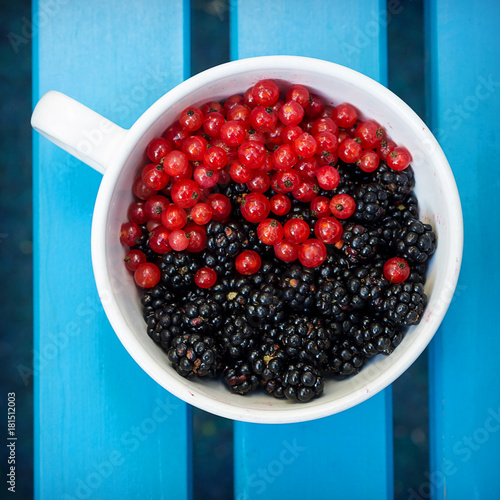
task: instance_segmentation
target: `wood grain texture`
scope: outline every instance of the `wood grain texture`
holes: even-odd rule
[[[35,362],[35,484],[37,499],[111,498],[190,498],[190,414],[185,404],[169,394],[142,372],[119,342],[106,319],[95,288],[90,256],[90,233],[93,208],[101,176],[36,134],[34,138]],[[127,129],[150,104],[183,79],[189,70],[189,47],[184,40],[189,31],[188,2],[154,0],[146,3],[137,0],[102,2],[94,0],[63,2],[39,0],[33,3],[33,24],[38,26],[33,43],[33,98],[35,103],[48,89],[64,92]]]
[[[415,498],[431,494],[433,498],[461,498],[500,499],[500,393],[498,382],[500,371],[495,340],[499,333],[496,288],[500,275],[496,259],[500,242],[498,227],[498,195],[500,184],[496,159],[500,153],[500,139],[495,124],[500,112],[500,67],[498,63],[500,4],[486,0],[469,3],[461,0],[457,2],[432,0],[426,3],[426,14],[429,61],[429,96],[428,109],[431,126],[450,162],[460,193],[464,218],[465,241],[461,275],[448,313],[430,350],[431,428],[431,470],[422,481],[421,491],[415,491]]]
[[[270,498],[296,498],[316,500],[336,498],[363,498],[384,499],[393,497],[392,430],[392,414],[391,389],[390,388],[355,408],[331,417],[312,422],[289,425],[255,425],[243,423],[235,423],[235,499]],[[231,55],[233,59],[274,54],[310,56],[327,60],[353,68],[385,84],[387,64],[385,2],[377,1],[364,2],[362,10],[358,2],[313,1],[263,2],[243,0],[231,4]]]

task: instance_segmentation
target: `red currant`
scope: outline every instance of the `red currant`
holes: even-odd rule
[[[215,101],[209,101],[199,107],[205,117],[207,116],[206,115],[212,112],[218,112],[222,114],[223,115],[225,114],[225,110],[224,108],[219,102]]]
[[[389,282],[394,283],[402,283],[409,277],[410,273],[410,268],[407,262],[403,259],[398,257],[394,257],[386,261],[383,267],[383,272],[385,277]]]
[[[293,197],[299,201],[307,203],[312,201],[317,195],[319,190],[318,184],[311,180],[307,179],[303,179],[299,186],[295,189],[292,192]]]
[[[282,105],[278,112],[278,116],[281,122],[286,126],[291,125],[298,125],[302,120],[304,116],[304,108],[297,102],[293,100],[289,100]]]
[[[279,96],[279,89],[277,85],[274,81],[269,79],[265,79],[258,82],[253,86],[252,91],[252,95],[255,103],[261,106],[271,106],[278,100]]]
[[[288,170],[292,168],[297,161],[298,157],[292,146],[289,144],[281,144],[273,153],[271,158],[272,162],[276,169],[281,170]]]
[[[325,196],[316,196],[311,202],[310,209],[313,216],[317,218],[326,217],[331,214],[330,205],[330,199]]]
[[[217,146],[212,146],[207,149],[204,155],[203,160],[204,163],[215,170],[221,170],[227,164],[228,158],[226,151],[222,148]]]
[[[203,136],[194,135],[185,139],[182,144],[182,150],[186,155],[186,156],[189,161],[198,162],[202,161],[208,144],[206,139]]]
[[[144,208],[145,203],[142,201],[135,201],[130,204],[127,211],[127,215],[129,220],[138,224],[142,224],[146,223],[147,219]]]
[[[288,90],[286,94],[286,100],[288,101],[292,100],[297,102],[299,104],[304,108],[309,104],[309,100],[310,96],[308,89],[302,85],[292,85]]]
[[[238,157],[242,164],[251,169],[255,169],[261,166],[264,162],[266,158],[267,154],[265,146],[261,142],[253,141],[246,141],[238,148]]]
[[[316,223],[314,229],[315,234],[317,238],[321,241],[326,244],[333,244],[340,240],[343,231],[343,227],[338,220],[332,217],[321,217]]]
[[[258,224],[257,231],[257,235],[261,242],[267,245],[274,245],[283,239],[284,235],[283,227],[280,222],[274,219],[265,219]]]
[[[283,143],[288,144],[293,144],[294,142],[303,132],[302,128],[297,125],[290,125],[285,127],[282,131],[282,139]]]
[[[216,170],[204,164],[201,164],[196,167],[193,173],[193,178],[196,183],[202,188],[210,188],[214,186],[218,183],[219,179],[220,171]]]
[[[257,106],[251,111],[250,118],[250,123],[252,127],[256,130],[263,132],[269,132],[275,128],[277,124],[278,116],[274,112],[274,110],[270,107]]]
[[[236,257],[235,264],[236,269],[240,274],[245,275],[251,275],[256,273],[260,269],[261,263],[261,259],[258,253],[254,251],[250,250],[246,250],[241,253]]]
[[[301,243],[305,241],[309,238],[310,232],[310,228],[308,223],[301,219],[295,218],[289,220],[285,223],[283,228],[284,232],[285,239],[291,243],[295,245]]]
[[[291,192],[299,187],[301,183],[301,177],[299,173],[293,169],[289,169],[291,170],[277,172],[274,176],[273,179],[277,184],[280,193],[286,193]]]
[[[134,181],[132,188],[133,194],[138,198],[142,200],[147,200],[148,198],[156,193],[156,191],[150,188],[146,185],[142,179],[142,177],[137,177]]]
[[[244,165],[238,160],[235,160],[231,163],[229,172],[231,177],[234,182],[241,183],[245,183],[249,181],[252,177],[253,171]]]
[[[159,283],[161,277],[161,273],[159,269],[155,264],[146,262],[138,266],[134,273],[134,278],[137,285],[143,288],[151,288],[155,286]]]
[[[130,249],[126,254],[124,260],[126,268],[133,273],[139,265],[145,263],[147,260],[145,255],[142,251],[135,249]]]
[[[133,222],[126,222],[121,225],[120,232],[120,242],[124,245],[130,247],[135,246],[139,242],[142,235],[142,231],[140,227],[137,223]]]
[[[305,109],[305,113],[308,117],[312,118],[316,118],[321,116],[325,108],[324,100],[317,94],[311,93],[310,96],[309,103]]]
[[[319,168],[316,175],[319,186],[323,189],[330,190],[334,189],[339,185],[340,177],[338,171],[335,167],[326,165]]]
[[[200,129],[203,124],[204,118],[202,111],[198,107],[191,106],[181,111],[179,118],[179,123],[183,129],[192,132]]]
[[[220,130],[220,137],[223,142],[230,146],[237,146],[243,143],[246,137],[246,127],[241,121],[232,120],[224,123]]]
[[[167,208],[170,204],[169,200],[165,197],[160,195],[152,195],[147,199],[145,203],[144,208],[145,213],[148,220],[156,221],[160,221],[162,214]]]
[[[294,168],[294,169],[298,171],[303,179],[315,180],[317,172],[320,167],[317,157],[310,158],[304,159],[299,159],[297,163]]]
[[[337,136],[330,132],[326,131],[322,131],[317,133],[314,137],[318,145],[317,150],[320,154],[325,152],[334,153],[338,150],[338,140]]]
[[[356,123],[357,119],[357,112],[355,108],[351,104],[347,103],[343,103],[338,105],[333,109],[332,118],[336,123],[340,127],[346,129],[350,128]]]
[[[211,206],[205,203],[200,202],[195,205],[192,209],[190,213],[191,218],[196,224],[201,225],[207,224],[211,220],[212,216],[212,210]]]
[[[221,222],[225,220],[229,216],[231,212],[231,203],[228,197],[222,194],[218,193],[212,193],[207,199],[207,204],[209,204],[212,209],[212,219],[216,221]]]
[[[151,140],[147,147],[147,155],[151,162],[158,164],[166,155],[168,152],[172,151],[172,147],[171,143],[164,138],[160,137],[161,138],[155,138]]]
[[[274,128],[270,131],[265,134],[265,144],[268,149],[272,151],[278,146],[284,143],[283,142],[282,134],[285,128],[285,126],[279,121]]]
[[[327,251],[324,243],[316,239],[309,239],[300,245],[298,251],[298,256],[300,263],[306,267],[316,267],[323,263],[326,259]]]
[[[184,179],[176,182],[173,186],[171,192],[171,197],[174,204],[181,208],[188,208],[193,206],[199,201],[200,197],[200,188],[198,184],[194,181],[189,179]]]
[[[356,138],[360,139],[360,143],[364,150],[375,149],[380,143],[383,138],[384,134],[383,130],[380,125],[376,122],[372,120],[367,120],[360,123],[359,124],[356,129],[354,135]]]
[[[187,251],[195,253],[203,251],[206,247],[206,233],[204,227],[193,223],[191,223],[186,225],[183,229],[188,236],[189,242],[187,249]]]
[[[290,211],[291,207],[291,201],[286,195],[282,194],[276,194],[271,198],[270,203],[270,208],[272,212],[276,215],[281,216],[286,215]]]
[[[221,127],[225,122],[225,118],[221,113],[217,112],[211,112],[206,115],[203,124],[203,129],[206,134],[211,137],[219,137]]]
[[[248,106],[241,104],[236,104],[228,111],[226,117],[227,121],[236,121],[246,126],[250,126],[250,116],[251,110]]]
[[[374,171],[378,168],[380,160],[379,155],[375,151],[371,150],[367,150],[362,153],[360,158],[357,163],[357,164],[362,171],[369,173]]]
[[[290,262],[295,261],[298,257],[298,245],[295,245],[286,240],[283,240],[274,245],[274,250],[276,257],[285,262]]]
[[[267,173],[260,171],[255,171],[252,177],[246,184],[247,188],[252,192],[259,193],[263,193],[267,191],[271,185],[271,179]]]
[[[351,216],[354,212],[356,208],[356,204],[353,198],[349,194],[341,193],[343,194],[338,194],[333,197],[330,203],[330,209],[333,215],[338,219],[346,219]]]
[[[268,199],[263,194],[259,193],[249,193],[246,197],[241,204],[241,212],[244,218],[248,221],[254,223],[258,223],[267,218],[269,214],[270,210],[270,203]]]
[[[146,186],[153,190],[158,191],[166,187],[169,181],[169,177],[164,170],[163,166],[160,164],[150,163],[143,168],[141,176]]]
[[[196,285],[201,288],[210,288],[215,284],[217,280],[217,276],[216,272],[212,269],[207,267],[203,267],[198,270],[195,274],[194,279]]]
[[[191,135],[191,132],[183,129],[180,125],[178,121],[177,121],[162,134],[162,137],[166,139],[170,142],[174,149],[180,150],[182,146],[182,142]]]
[[[343,142],[339,144],[337,152],[339,158],[347,163],[354,163],[358,161],[362,153],[362,148],[360,144],[356,140],[352,138],[346,138]]]
[[[188,170],[189,162],[186,154],[181,151],[175,150],[167,154],[164,159],[163,166],[165,171],[168,175],[173,177],[184,174]]]
[[[387,156],[387,165],[393,170],[397,171],[401,171],[407,168],[411,161],[411,156],[409,152],[406,148],[401,146],[396,146]]]
[[[188,248],[189,243],[189,239],[188,237],[189,233],[184,233],[186,232],[182,230],[178,229],[171,232],[168,239],[169,244],[173,250],[178,251],[182,251]]]
[[[311,129],[310,133],[315,136],[319,133],[326,132],[330,133],[337,137],[339,129],[337,124],[333,120],[332,118],[328,117],[322,117],[318,118],[312,122]]]
[[[228,111],[233,107],[236,105],[243,104],[244,100],[242,95],[238,94],[234,94],[227,98],[224,102],[224,108],[227,112]]]
[[[311,134],[304,132],[296,138],[293,144],[294,149],[297,155],[304,158],[308,158],[313,156],[316,152],[318,148],[318,145],[315,138]]]
[[[184,209],[179,207],[172,203],[166,209],[161,216],[161,222],[164,227],[169,230],[181,229],[186,225],[187,221],[187,215]]]
[[[158,254],[164,254],[171,251],[172,249],[169,242],[170,231],[163,226],[159,225],[150,232],[148,243],[151,249]]]

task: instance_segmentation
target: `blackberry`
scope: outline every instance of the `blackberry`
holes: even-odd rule
[[[322,325],[320,321],[310,319],[304,316],[293,316],[282,325],[280,339],[284,347],[285,352],[290,359],[309,363],[309,364],[320,369],[327,360],[327,352],[331,345],[331,339],[329,330]]]
[[[356,188],[353,193],[353,197],[356,203],[356,208],[352,216],[354,220],[364,223],[375,223],[382,219],[389,204],[389,193],[380,184],[372,183],[367,184],[363,184]]]
[[[225,300],[222,305],[223,311],[226,314],[236,314],[243,313],[247,302],[253,290],[252,286],[246,278],[242,277],[228,277],[230,278],[223,279],[220,284],[216,284],[218,288],[225,296]]]
[[[216,272],[218,278],[230,277],[233,273],[235,267],[234,263],[234,259],[228,259],[218,258],[218,256],[206,250],[203,250],[200,255],[200,260],[202,263],[202,267],[208,267],[212,269]]]
[[[360,309],[367,306],[374,310],[379,310],[382,306],[384,298],[384,293],[389,284],[383,274],[383,260],[378,260],[366,265],[356,267],[345,273],[344,277],[347,291],[350,295],[351,304],[351,310]]]
[[[412,192],[403,200],[395,204],[391,204],[388,208],[386,215],[398,221],[402,224],[407,223],[409,220],[418,219],[419,215],[419,208],[418,201],[414,193]]]
[[[402,327],[394,325],[382,318],[374,318],[367,315],[359,317],[350,317],[351,325],[345,327],[347,337],[354,339],[367,360],[377,354],[390,355],[403,339]]]
[[[144,320],[158,309],[174,301],[174,295],[164,285],[160,284],[150,289],[145,289],[141,298],[142,309]]]
[[[253,327],[248,322],[245,317],[241,315],[235,316],[228,316],[224,321],[222,326],[216,335],[217,340],[222,349],[223,353],[234,359],[243,359],[245,353],[253,347],[255,342],[255,332]]]
[[[202,266],[195,253],[184,251],[180,252],[176,251],[172,251],[164,254],[159,266],[162,276],[162,282],[175,293],[181,293],[194,286],[194,276],[197,270]]]
[[[323,283],[319,284],[314,297],[316,309],[317,311],[322,317],[330,319],[342,319],[344,316],[346,311],[350,308],[351,300],[344,282],[339,279],[332,281],[324,281]]]
[[[298,363],[289,366],[284,375],[282,381],[285,397],[288,399],[302,402],[306,402],[322,395],[324,388],[324,380],[319,370],[305,363]]]
[[[417,325],[420,321],[427,302],[427,298],[424,292],[424,286],[420,283],[412,283],[407,281],[400,284],[391,284],[386,291],[384,300],[382,306],[388,320],[397,325],[406,326]]]
[[[216,374],[218,363],[218,353],[213,337],[205,337],[195,334],[184,334],[174,338],[171,346],[168,352],[168,358],[172,365],[179,374],[184,377],[190,379],[196,376],[201,377],[212,377]]]
[[[154,310],[154,312],[150,313],[146,319],[148,335],[167,352],[171,346],[173,338],[182,334],[182,311],[177,303],[169,303]]]
[[[245,308],[245,314],[249,323],[253,326],[258,327],[264,323],[271,323],[276,324],[281,322],[284,317],[283,303],[282,303],[279,291],[272,285],[264,285],[258,289],[253,291],[248,298]]]
[[[396,171],[389,168],[386,163],[381,162],[379,166],[373,175],[373,181],[383,186],[386,190],[390,192],[390,198],[393,203],[403,202],[412,191],[415,185],[415,181],[413,169],[410,165],[404,171]]]
[[[340,178],[338,186],[328,194],[324,194],[328,197],[332,197],[332,192],[335,194],[346,193],[352,195],[359,184],[370,182],[371,176],[363,171],[355,164],[348,164],[339,159],[337,165],[334,166],[338,170]]]
[[[184,328],[193,333],[207,333],[220,327],[222,323],[222,318],[220,312],[220,307],[216,302],[203,297],[199,297],[195,296],[188,296],[182,304],[183,311],[182,320]]]
[[[283,271],[283,262],[276,258],[263,260],[259,271],[248,277],[250,283],[254,288],[258,288],[266,284],[276,286],[281,279],[281,275]]]
[[[332,348],[329,353],[327,371],[333,374],[336,378],[341,379],[358,373],[364,364],[365,360],[365,356],[361,350],[357,348],[353,339],[342,338],[333,344]]]
[[[223,377],[231,392],[236,394],[245,395],[255,390],[259,385],[258,377],[253,372],[251,366],[247,362],[239,361],[227,366],[226,367],[223,372]]]
[[[382,232],[380,228],[376,229],[368,229],[363,225],[350,222],[344,226],[344,230],[342,234],[342,245],[341,250],[349,261],[353,263],[368,259],[374,256],[377,250]]]
[[[392,217],[385,217],[381,224],[381,229],[380,240],[381,246],[388,250],[392,250],[395,246],[397,242],[399,232],[401,231],[401,225],[400,221]]]
[[[241,245],[245,237],[244,233],[242,232],[237,223],[233,222],[224,223],[215,221],[211,221],[206,227],[206,244],[207,250],[218,258],[219,262],[228,259],[234,260],[234,258],[240,251]]]
[[[282,345],[279,343],[270,342],[270,343],[265,342],[249,353],[248,360],[252,367],[254,373],[258,375],[264,387],[270,380],[275,380],[282,376],[286,367],[287,358]]]
[[[432,229],[432,226],[415,219],[410,219],[406,225],[398,233],[398,241],[396,245],[396,250],[399,255],[410,263],[414,263],[421,264],[427,261],[430,256],[435,252],[435,234]]]
[[[281,278],[281,288],[283,295],[283,300],[291,310],[309,311],[313,307],[314,303],[315,282],[313,272],[310,270],[297,265],[293,265],[290,269],[285,272]]]
[[[241,201],[247,196],[250,192],[246,186],[246,184],[239,183],[231,182],[224,186],[218,186],[218,192],[228,197],[231,202],[232,209],[231,213],[238,220],[242,218],[240,208]]]

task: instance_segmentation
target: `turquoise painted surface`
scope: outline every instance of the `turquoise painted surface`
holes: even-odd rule
[[[35,134],[33,151],[34,167],[34,262],[35,348],[41,355],[40,368],[35,380],[35,497],[39,499],[106,498],[188,498],[190,494],[190,413],[186,405],[167,393],[141,371],[119,342],[107,321],[99,302],[93,278],[90,255],[90,232],[93,208],[101,176]],[[151,2],[129,1],[118,9],[115,2],[86,1],[34,2],[33,20],[43,19],[33,45],[34,102],[48,90],[60,90],[124,127],[130,126],[144,110],[166,91],[181,81],[189,69],[189,44],[184,43],[189,19],[185,6],[190,2]],[[185,50],[171,51],[171,43]]]
[[[393,497],[392,428],[391,388],[355,408],[331,417],[303,424],[273,426],[235,423],[235,497],[241,499],[268,498],[298,498],[316,500],[331,498],[389,498]],[[385,10],[385,2],[377,1],[367,2],[362,10],[357,3],[328,1],[305,2],[297,1],[264,3],[253,1],[234,2],[231,20],[231,55],[233,59],[270,54],[291,54],[316,57],[342,64],[362,72],[383,83],[387,82],[386,26],[379,21]],[[301,32],[301,25],[309,28]]]
[[[428,109],[432,126],[452,167],[461,197],[465,229],[465,243],[461,274],[448,314],[432,346],[430,359],[431,377],[431,469],[418,490],[413,491],[415,498],[459,498],[500,499],[500,392],[498,384],[500,372],[496,339],[499,333],[497,284],[500,276],[497,260],[500,241],[499,231],[498,194],[500,187],[497,159],[500,153],[500,139],[496,124],[500,111],[500,65],[498,60],[500,3],[484,0],[471,3],[460,1],[428,1],[427,6],[427,24],[430,59],[429,74],[430,96]]]

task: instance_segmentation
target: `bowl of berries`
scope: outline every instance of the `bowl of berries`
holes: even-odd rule
[[[410,108],[386,88],[362,74],[329,62],[296,56],[268,56],[235,61],[208,70],[181,83],[151,106],[127,131],[61,93],[49,92],[38,103],[32,118],[33,127],[61,147],[104,174],[95,205],[91,246],[95,278],[103,306],[117,336],[137,363],[164,388],[186,402],[223,417],[250,422],[289,423],[325,417],[359,404],[388,386],[412,364],[430,342],[446,313],[458,281],[463,245],[461,203],[450,167],[433,134]]]

